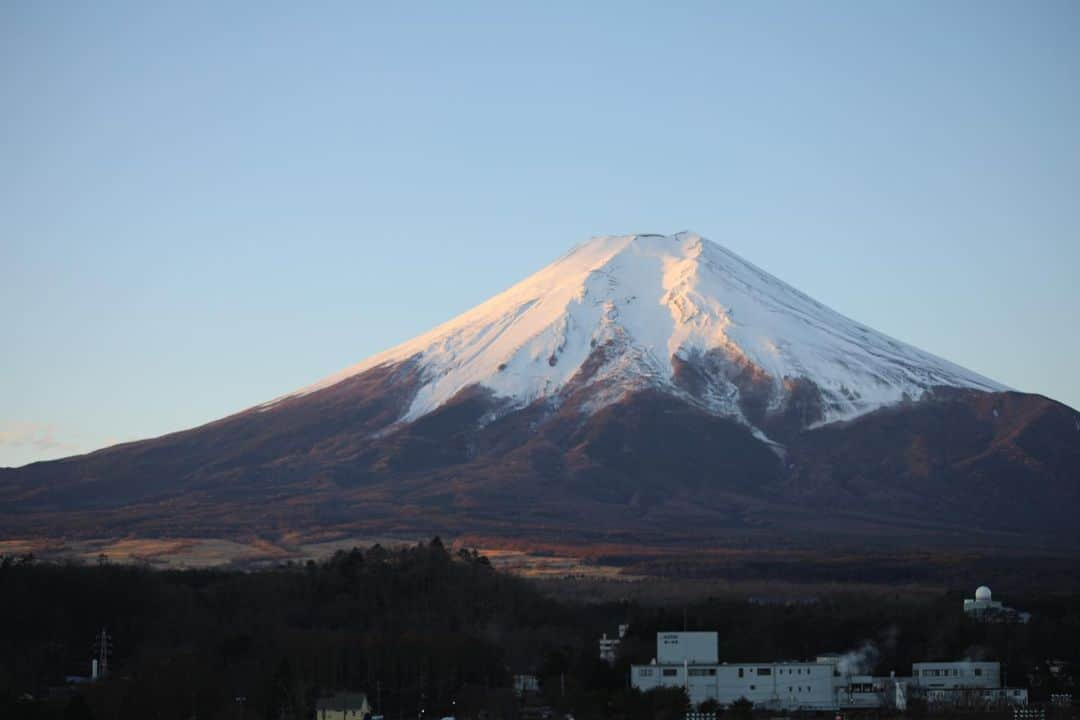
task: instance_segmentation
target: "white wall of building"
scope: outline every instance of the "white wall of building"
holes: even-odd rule
[[[658,687],[685,687],[692,704],[698,704],[710,698],[716,699],[721,705],[728,705],[743,697],[757,705],[786,709],[809,708],[832,708],[836,706],[836,684],[842,680],[834,676],[834,666],[820,663],[764,663],[731,665],[725,664],[659,664],[631,667],[631,685],[645,692]]]
[[[1001,688],[1000,662],[992,662],[953,661],[955,662],[925,662],[913,664],[913,683],[920,688],[935,689],[966,688]]]
[[[657,634],[657,662],[661,664],[714,664],[718,662],[718,632],[662,632]]]
[[[959,707],[982,707],[1026,704],[1027,690],[1001,687],[1001,663],[965,661],[914,663],[911,678],[839,674],[837,656],[821,656],[816,662],[717,663],[717,632],[701,633],[657,633],[657,658],[649,665],[631,666],[631,686],[644,692],[658,688],[684,688],[693,706],[712,698],[725,707],[744,698],[759,708],[782,711],[893,707],[903,711],[912,695],[924,697],[932,704],[950,704]]]
[[[1003,603],[999,601],[970,599],[963,599],[963,611],[970,613],[984,611],[1002,611],[1005,609]]]

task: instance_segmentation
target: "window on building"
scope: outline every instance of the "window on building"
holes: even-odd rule
[[[757,675],[762,676],[770,676],[772,673],[771,668],[757,668]]]
[[[740,678],[744,677],[744,669],[740,667],[738,670],[738,675]]]
[[[716,675],[716,668],[691,668],[688,672],[690,676],[699,677],[712,676]]]
[[[974,671],[974,675],[977,676],[981,676],[982,674],[982,668],[975,668]]]
[[[653,668],[639,668],[639,677],[649,677],[653,676]]]
[[[756,685],[751,684],[749,687],[749,688],[751,691],[756,690]]]
[[[663,676],[668,677],[672,677],[677,675],[677,669],[673,668],[665,668],[662,672]]]

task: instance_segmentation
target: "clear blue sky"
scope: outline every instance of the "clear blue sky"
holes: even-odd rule
[[[668,11],[656,3],[143,3],[7,2],[0,14],[0,465],[18,464],[196,425],[295,389],[420,332],[494,294],[593,234],[693,230],[713,238],[818,299],[866,324],[1018,388],[1080,406],[1080,10],[1078,2],[860,2],[706,2]]]

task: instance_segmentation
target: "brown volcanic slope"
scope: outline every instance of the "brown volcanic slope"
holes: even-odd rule
[[[772,417],[771,433],[787,450],[770,447],[737,422],[711,415],[677,397],[654,390],[639,391],[590,415],[580,409],[596,386],[569,388],[556,404],[538,403],[497,416],[501,405],[484,389],[469,387],[448,404],[410,424],[393,424],[407,409],[418,387],[416,363],[409,361],[375,368],[330,387],[182,432],[62,460],[0,470],[0,537],[186,536],[231,537],[337,530],[353,534],[474,535],[566,543],[606,542],[687,547],[711,543],[778,545],[893,543],[940,545],[987,543],[1005,546],[1080,548],[1080,413],[1038,395],[939,389],[922,400],[879,410],[853,421],[807,430],[793,417]],[[793,402],[787,415],[807,412]]]

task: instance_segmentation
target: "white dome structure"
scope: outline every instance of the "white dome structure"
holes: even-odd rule
[[[973,599],[963,599],[963,611],[978,622],[1012,622],[1027,623],[1030,618],[1030,614],[1004,605],[1001,601],[992,600],[992,593],[990,588],[986,586],[978,586]]]

